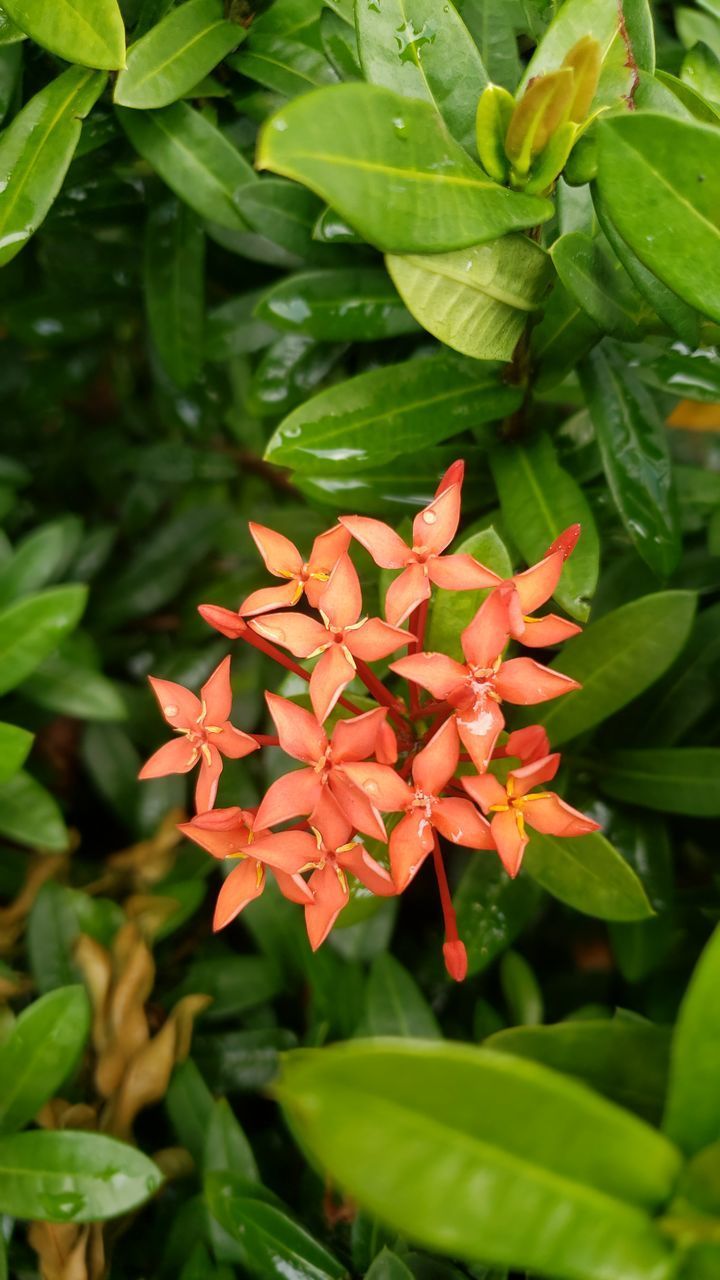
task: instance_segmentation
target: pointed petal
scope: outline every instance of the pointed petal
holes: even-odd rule
[[[432,502],[415,517],[413,523],[413,547],[422,547],[437,555],[446,549],[455,536],[459,524],[461,508],[461,490],[459,485],[455,484],[442,489]]]
[[[381,725],[376,742],[375,753],[376,758],[379,763],[394,765],[397,761],[399,752],[396,734],[386,719]]]
[[[294,578],[277,587],[264,588],[251,593],[240,606],[239,613],[244,616],[257,615],[295,605],[302,595],[303,589],[302,584]]]
[[[545,647],[561,643],[583,631],[580,626],[557,615],[549,614],[540,617],[524,618],[524,630],[522,634],[522,644],[527,647]]]
[[[453,590],[480,589],[498,586],[503,580],[469,554],[460,553],[441,556],[428,561],[428,570],[431,581],[440,588]]]
[[[287,899],[300,905],[309,905],[314,901],[312,893],[307,883],[300,874],[291,875],[283,871],[273,867],[273,875],[283,896]]]
[[[329,530],[318,536],[313,544],[308,562],[309,573],[319,573],[327,575],[327,580],[341,555],[347,551],[351,540],[350,532],[343,525],[338,523]],[[325,584],[321,582],[319,586],[323,588]]]
[[[423,652],[404,657],[391,664],[390,670],[419,685],[432,694],[433,698],[444,700],[465,684],[468,679],[467,668],[444,654]]]
[[[289,700],[268,692],[265,696],[270,713],[277,729],[280,745],[287,754],[301,761],[314,764],[322,758],[327,747],[327,735],[313,714]]]
[[[389,846],[390,859],[393,878],[398,894],[405,889],[417,872],[425,859],[434,847],[434,835],[432,825],[422,813],[416,810],[404,816],[391,832]]]
[[[210,758],[209,763],[203,754],[201,758],[201,764],[197,779],[195,793],[195,804],[197,813],[204,813],[212,809],[214,805],[220,777],[223,770],[223,763],[219,751],[213,746],[209,746],[209,753]]]
[[[189,822],[180,824],[178,829],[212,856],[218,859],[228,858],[245,851],[249,842],[248,813],[236,807],[215,810],[198,815]]]
[[[331,574],[326,587],[320,596],[319,607],[333,628],[343,629],[356,623],[360,616],[362,605],[362,595],[358,574],[348,554],[344,552],[338,560]]]
[[[248,848],[248,852],[255,855],[257,859],[270,866],[275,871],[282,871],[289,875],[295,875],[310,864],[318,861],[317,843],[313,835],[308,832],[291,829],[275,833],[268,832],[258,837]]]
[[[354,842],[352,848],[338,855],[338,861],[343,868],[351,873],[369,890],[379,896],[394,896],[396,892],[395,885],[391,876],[385,868],[369,854],[362,843]]]
[[[496,776],[487,772],[478,776],[466,776],[462,778],[462,785],[475,802],[486,814],[493,805],[507,804],[507,791]]]
[[[454,719],[451,715],[441,726],[426,745],[418,754],[413,762],[412,769],[413,778],[417,786],[427,795],[438,796],[454,774],[459,761],[459,739]]]
[[[433,821],[438,832],[451,842],[476,850],[487,850],[495,847],[489,823],[480,815],[471,801],[460,798],[450,797],[441,799],[433,808]]]
[[[318,774],[312,769],[302,769],[284,775],[271,784],[258,809],[256,820],[258,828],[270,827],[286,821],[291,818],[309,815],[317,804],[322,792],[322,786]]]
[[[299,612],[282,611],[254,618],[250,625],[251,629],[270,641],[286,648],[296,657],[307,658],[321,647],[332,642],[332,637],[321,622]]]
[[[378,707],[353,718],[339,721],[332,734],[331,740],[333,761],[337,764],[353,761],[363,760],[374,753],[379,733],[386,719],[387,712],[385,707]]]
[[[559,549],[562,552],[564,559],[567,559],[574,549],[581,534],[582,530],[581,524],[575,523],[564,530],[552,544],[548,549],[546,555],[550,555]]]
[[[227,721],[221,728],[219,733],[212,735],[212,743],[226,758],[241,759],[259,748],[258,744],[253,737],[236,728]]]
[[[518,769],[512,771],[511,775],[514,780],[515,793],[520,796],[524,796],[535,787],[553,779],[557,772],[561,759],[560,753],[553,753],[535,760]]]
[[[386,594],[385,605],[386,618],[391,625],[399,627],[422,602],[430,598],[431,592],[430,579],[422,564],[410,564],[391,584]]]
[[[227,721],[230,715],[232,704],[232,693],[230,683],[230,671],[231,659],[228,655],[217,667],[201,689],[200,696],[206,711],[205,724],[215,726],[219,726]]]
[[[547,556],[542,560],[522,573],[515,575],[513,581],[524,615],[532,613],[552,596],[560,577],[564,562],[562,552],[558,550]]]
[[[526,764],[539,759],[549,754],[549,741],[547,733],[542,725],[532,725],[523,729],[517,730],[510,734],[505,744],[505,754],[516,758]]]
[[[304,566],[302,557],[296,546],[282,534],[261,525],[250,522],[249,529],[268,570],[273,576],[294,577],[302,573]]]
[[[496,689],[503,699],[520,705],[533,705],[555,698],[580,687],[576,681],[555,671],[549,669],[528,658],[516,658],[503,663],[499,670],[495,680]]]
[[[376,661],[386,657],[403,645],[408,644],[413,637],[406,631],[388,624],[377,618],[369,618],[357,629],[346,634],[345,641],[351,653],[365,662]]]
[[[331,644],[321,655],[312,673],[309,685],[312,706],[318,721],[322,723],[330,714],[343,692],[354,678],[355,670],[348,660],[341,645]]]
[[[171,741],[160,747],[148,760],[143,766],[138,775],[139,779],[143,780],[162,777],[177,773],[185,774],[197,763],[199,756],[197,751],[193,749],[185,736]]]
[[[237,638],[247,630],[247,625],[237,612],[213,604],[203,604],[198,606],[198,611],[207,623],[222,634],[232,639]]]
[[[331,930],[340,912],[347,904],[349,897],[347,885],[343,885],[334,867],[327,863],[324,868],[314,872],[309,881],[309,886],[313,895],[313,904],[305,906],[305,918],[309,941],[313,951],[317,950]]]
[[[479,773],[484,773],[488,766],[498,737],[504,726],[504,717],[498,704],[494,700],[488,699],[480,701],[466,710],[457,713],[456,718],[459,735]]]
[[[332,803],[338,807],[350,822],[353,828],[367,835],[385,842],[388,836],[378,808],[371,802],[370,797],[355,786],[349,778],[345,776],[343,769],[334,769],[331,774],[329,788],[325,788],[326,797],[316,811],[321,822],[325,804]]]
[[[482,668],[490,668],[504,649],[509,637],[509,624],[507,604],[500,591],[493,591],[483,603],[470,624],[461,634],[461,643],[464,654],[471,665]]]
[[[524,852],[528,842],[528,837],[521,834],[515,810],[510,810],[505,812],[493,814],[491,822],[491,831],[501,860],[508,874],[513,878],[517,875],[520,868]]]
[[[236,867],[225,880],[218,896],[212,928],[217,931],[223,928],[237,916],[249,902],[258,897],[263,892],[265,876],[262,866],[253,859],[247,857]]]
[[[359,516],[347,516],[341,518],[341,525],[359,542],[367,549],[376,564],[384,568],[393,569],[403,568],[407,563],[410,556],[410,550],[399,536],[385,523],[372,518]]]
[[[399,811],[405,809],[412,801],[414,793],[405,781],[389,766],[374,762],[346,763],[341,769],[343,776],[347,778],[362,792],[368,797],[372,805],[384,812]]]
[[[435,493],[436,498],[447,489],[456,484],[461,487],[464,479],[465,467],[464,460],[460,459],[452,463],[442,477]]]
[[[197,696],[183,686],[174,682],[150,676],[149,682],[156,697],[165,720],[174,728],[196,728],[198,719],[202,712],[202,706]]]
[[[333,852],[339,847],[347,843],[351,838],[353,829],[350,822],[336,804],[324,806],[320,814],[313,815],[312,825],[320,834],[324,849]],[[317,852],[315,856],[319,859],[321,855]]]
[[[532,796],[527,796],[524,811],[525,821],[538,832],[564,837],[580,836],[599,829],[599,824],[573,808],[552,792],[546,799],[536,799]]]

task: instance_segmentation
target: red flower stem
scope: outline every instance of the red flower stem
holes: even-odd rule
[[[459,940],[456,916],[451,897],[446,872],[437,835],[434,831],[434,838],[433,857],[444,920],[446,941],[450,942]]]
[[[398,771],[400,777],[406,780],[411,771],[415,755],[415,751],[412,750]]]
[[[432,722],[429,728],[423,737],[422,742],[427,743],[434,735],[441,726],[453,713],[453,708],[443,703],[443,709],[435,718]]]
[[[429,605],[429,598],[422,601],[412,616],[410,625],[416,636],[416,646],[418,652],[423,648]]]
[[[279,737],[271,735],[255,734],[254,733],[249,735],[251,737],[257,742],[259,746],[279,746]]]
[[[378,702],[388,708],[388,715],[401,729],[406,730],[406,717],[399,701],[388,691],[384,685],[363,660],[356,657],[355,661],[358,675],[365,684],[368,690]]]
[[[240,634],[240,638],[307,682],[310,680],[310,674],[275,646],[249,627]],[[341,697],[339,703],[356,715],[362,714],[361,709],[345,698]]]
[[[417,711],[413,713],[413,718],[418,719],[425,718],[435,714],[448,705],[440,700],[433,700],[421,705]]]

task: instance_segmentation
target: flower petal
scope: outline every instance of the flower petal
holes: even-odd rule
[[[138,775],[139,779],[143,780],[162,777],[177,773],[183,774],[188,772],[198,762],[199,754],[191,745],[186,737],[181,737],[173,740],[160,747],[148,760],[141,769]]]
[[[198,697],[183,686],[174,682],[150,676],[149,682],[156,697],[165,720],[174,728],[194,729],[202,712],[202,706]]]
[[[564,559],[562,552],[558,549],[522,573],[515,575],[512,580],[518,595],[523,613],[528,614],[532,613],[552,596],[561,575]]]
[[[480,806],[484,813],[488,813],[492,805],[507,804],[508,800],[506,789],[495,775],[487,772],[477,776],[464,776],[461,781],[465,789],[475,802]]]
[[[281,893],[287,899],[300,905],[309,905],[314,899],[308,884],[299,873],[292,875],[273,867],[272,871]]]
[[[195,790],[195,805],[197,813],[205,813],[213,808],[217,793],[219,780],[223,770],[222,758],[216,747],[210,745],[207,751],[208,760],[204,751],[202,757]]]
[[[432,694],[433,698],[444,700],[465,684],[468,679],[467,668],[444,654],[423,652],[404,657],[391,664],[390,670],[419,685]]]
[[[526,822],[539,832],[564,837],[580,836],[598,830],[600,825],[573,808],[552,792],[548,797],[541,799],[528,796],[523,810]]]
[[[262,525],[250,521],[249,530],[270,573],[280,577],[296,577],[303,572],[304,564],[301,554],[295,545],[283,535]]]
[[[319,859],[316,839],[309,832],[291,829],[278,832],[267,832],[255,839],[249,848],[249,852],[268,865],[275,871],[281,871],[293,876]]]
[[[458,590],[490,588],[500,585],[501,579],[470,555],[462,553],[439,556],[428,561],[428,570],[431,581],[442,589]]]
[[[248,812],[236,807],[230,807],[200,814],[188,822],[179,824],[178,829],[212,856],[218,859],[225,859],[246,851],[249,841]]]
[[[561,551],[566,560],[574,549],[581,534],[582,530],[581,524],[575,523],[564,530],[552,544],[548,549],[546,555],[551,555],[557,550]]]
[[[394,896],[396,892],[394,881],[386,869],[375,859],[369,854],[362,843],[355,841],[350,849],[338,854],[338,861],[343,868],[351,873],[369,890],[379,896]]]
[[[489,823],[478,812],[472,803],[459,797],[448,797],[440,800],[435,806],[433,812],[433,821],[438,832],[451,842],[477,850],[489,850],[495,847]]]
[[[397,762],[399,752],[396,734],[386,719],[381,725],[379,730],[375,748],[375,755],[378,762],[391,765]]]
[[[333,731],[331,741],[333,761],[337,764],[353,761],[363,760],[374,753],[378,737],[386,718],[387,712],[385,707],[378,707],[355,717],[339,721]]]
[[[341,516],[341,524],[351,535],[367,549],[376,564],[384,568],[395,569],[403,568],[408,562],[411,552],[402,539],[385,523],[369,517],[357,516]]]
[[[437,488],[434,496],[437,497],[447,489],[456,484],[461,487],[464,479],[465,467],[464,460],[460,459],[453,462],[443,475]]]
[[[345,636],[345,643],[352,654],[364,661],[376,661],[386,657],[403,645],[409,643],[413,638],[410,633],[397,627],[392,626],[378,618],[369,618],[359,627]]]
[[[393,878],[398,893],[402,892],[411,881],[434,846],[434,832],[431,824],[424,814],[416,810],[405,815],[391,832],[389,846],[390,859]]]
[[[322,758],[327,747],[327,735],[313,714],[289,700],[269,692],[265,696],[268,708],[277,729],[280,745],[287,754],[303,762],[315,764]]]
[[[258,809],[256,823],[258,828],[267,828],[286,821],[294,817],[307,816],[312,813],[320,798],[323,789],[318,775],[314,769],[301,769],[284,775],[271,784]]]
[[[527,647],[545,647],[561,643],[581,632],[582,628],[569,620],[553,614],[548,614],[541,617],[529,617],[524,619],[524,629],[522,633],[522,644]]]
[[[351,626],[357,622],[360,616],[362,605],[362,594],[358,574],[346,551],[339,557],[326,586],[319,599],[319,609],[328,618],[330,626],[341,629]]]
[[[313,544],[308,562],[308,569],[310,573],[320,573],[329,576],[341,555],[347,551],[351,540],[350,532],[342,524],[338,523],[329,530],[318,536]],[[321,590],[325,584],[319,581],[318,585]]]
[[[228,875],[223,884],[217,900],[213,923],[213,928],[216,932],[229,924],[243,909],[251,901],[260,896],[264,888],[265,878],[262,865],[251,858],[246,858]]]
[[[212,735],[212,743],[226,758],[241,759],[258,749],[258,744],[253,737],[236,728],[228,722],[220,727],[220,732]]]
[[[535,787],[553,779],[557,772],[561,759],[560,753],[553,753],[532,761],[520,768],[512,771],[511,776],[514,780],[515,795],[524,796]]]
[[[533,705],[555,698],[580,687],[577,681],[541,665],[529,658],[516,658],[503,663],[499,670],[495,680],[496,689],[503,699],[521,705]]]
[[[231,659],[228,655],[218,666],[202,687],[200,692],[200,696],[206,712],[205,719],[206,725],[219,726],[228,720],[232,705],[232,693],[230,683],[230,671]]]
[[[324,850],[334,852],[342,845],[346,844],[351,838],[353,829],[349,820],[335,804],[325,806],[320,815],[313,815],[312,825],[319,832]],[[316,852],[316,858],[320,860],[321,854]]]
[[[314,872],[309,881],[309,886],[313,896],[313,905],[307,904],[305,908],[305,919],[308,936],[312,950],[316,951],[329,934],[339,914],[349,901],[349,892],[346,884],[342,883],[334,867],[329,863],[323,868]]]
[[[411,564],[392,582],[386,594],[385,603],[385,611],[388,622],[394,626],[400,626],[423,601],[429,599],[431,594],[430,580],[424,566],[420,564]]]
[[[504,749],[504,754],[521,760],[524,764],[541,758],[549,754],[549,741],[547,733],[542,725],[532,725],[522,729],[514,731],[508,736]]]
[[[277,587],[263,588],[252,593],[246,599],[240,606],[239,613],[244,616],[257,615],[281,609],[285,606],[292,606],[296,604],[302,595],[303,590],[302,583],[294,578]]]
[[[247,629],[247,625],[237,612],[213,604],[203,604],[198,606],[198,612],[208,624],[229,638],[235,639],[244,633]]]
[[[505,647],[509,637],[509,624],[507,604],[501,591],[493,591],[483,603],[470,624],[461,634],[461,645],[466,658],[471,665],[481,668],[491,668]]]
[[[323,796],[311,819],[315,826],[322,821],[325,807],[330,804],[338,807],[351,824],[354,829],[383,842],[388,838],[380,812],[367,795],[352,783],[340,768],[331,771],[329,786],[324,789]]]
[[[286,648],[296,657],[307,658],[321,647],[332,642],[332,637],[323,624],[317,620],[299,612],[282,611],[255,618],[250,623],[251,629],[270,641]]]
[[[312,706],[318,721],[322,723],[329,715],[334,708],[339,698],[355,676],[355,670],[348,660],[341,645],[332,644],[322,653],[312,673],[309,685]]]
[[[454,718],[450,716],[413,760],[412,771],[414,782],[427,795],[438,796],[456,771],[459,759],[459,740]]]
[[[493,814],[491,822],[491,831],[501,860],[508,874],[513,878],[517,875],[521,865],[524,851],[528,843],[528,837],[521,832],[516,811],[509,811]]]
[[[461,508],[461,489],[459,484],[453,484],[442,489],[430,504],[416,515],[413,522],[413,547],[426,549],[436,555],[444,551],[454,538],[459,524]]]
[[[456,714],[458,733],[479,773],[484,773],[488,766],[498,737],[505,724],[504,717],[497,702],[491,699],[482,699],[469,708]]]
[[[341,768],[342,775],[350,780],[369,800],[372,805],[384,812],[400,811],[404,809],[412,802],[413,792],[406,782],[389,766],[374,762],[346,763]]]

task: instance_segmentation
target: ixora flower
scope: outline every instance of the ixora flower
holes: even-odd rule
[[[200,766],[195,795],[197,811],[212,809],[223,767],[222,756],[239,759],[258,749],[259,743],[255,738],[237,729],[229,722],[232,700],[230,684],[230,658],[226,657],[201,688],[200,697],[175,682],[150,677],[150,682],[166,722],[181,736],[163,745],[150,757],[139,774],[140,779],[157,778],[171,774],[188,772],[200,761]]]
[[[548,737],[538,725],[528,730],[511,734],[506,745],[506,754],[525,761],[521,767],[510,772],[504,785],[490,772],[477,777],[464,777],[461,782],[468,793],[490,817],[492,835],[500,857],[509,875],[515,877],[519,871],[528,839],[526,824],[540,832],[563,837],[580,836],[599,829],[599,824],[574,809],[553,792],[545,791],[533,792],[533,788],[554,778],[561,760],[559,752],[550,754]]]
[[[167,722],[182,736],[163,747],[143,766],[142,778],[186,771],[198,762],[197,816],[179,830],[217,859],[235,864],[221,887],[213,925],[222,929],[263,891],[269,870],[285,897],[303,906],[310,947],[319,948],[350,899],[350,876],[379,898],[406,891],[425,862],[432,860],[444,921],[443,954],[447,971],[456,982],[467,976],[467,953],[459,936],[443,851],[454,844],[500,858],[511,876],[517,875],[529,837],[525,828],[579,837],[597,827],[552,792],[537,789],[553,777],[560,763],[541,725],[518,730],[501,743],[505,704],[533,705],[578,688],[577,682],[525,656],[503,658],[509,639],[533,649],[562,641],[580,630],[575,624],[552,613],[534,616],[556,590],[564,562],[576,544],[579,526],[567,528],[537,565],[503,580],[467,555],[444,554],[458,528],[463,464],[457,461],[442,477],[433,501],[415,517],[412,548],[380,521],[352,515],[316,540],[308,563],[287,538],[255,524],[250,528],[271,573],[287,580],[280,586],[255,592],[236,613],[218,605],[200,605],[201,615],[222,635],[251,645],[308,684],[313,711],[270,691],[265,696],[278,736],[246,735],[230,725],[229,657],[223,661],[198,696],[168,681],[151,680]],[[278,747],[301,765],[276,777],[255,809],[212,809],[224,755],[238,758],[265,745]],[[465,661],[423,651],[427,612],[433,584],[449,590],[489,589],[488,596],[460,637]],[[388,591],[385,620],[362,617],[361,584],[348,552],[351,533],[383,567],[402,570]],[[385,681],[370,666],[408,643],[415,651],[393,662]],[[361,835],[387,843],[390,871],[367,851]],[[347,687],[357,677],[375,704],[348,699]],[[504,785],[487,768],[500,757],[512,765]],[[461,743],[478,771],[475,777],[461,775]],[[399,815],[388,839],[383,817],[385,812]],[[318,659],[311,673],[296,660]],[[297,604],[304,594],[308,609],[277,609]],[[423,688],[434,700],[420,703]]]

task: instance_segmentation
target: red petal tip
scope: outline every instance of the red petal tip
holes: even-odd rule
[[[467,976],[468,963],[465,945],[460,939],[446,941],[443,946],[443,952],[446,969],[450,977],[457,982],[462,982]]]
[[[561,550],[564,560],[568,558],[574,549],[581,534],[582,528],[581,524],[575,523],[564,530],[548,549],[547,556],[559,550]]]

